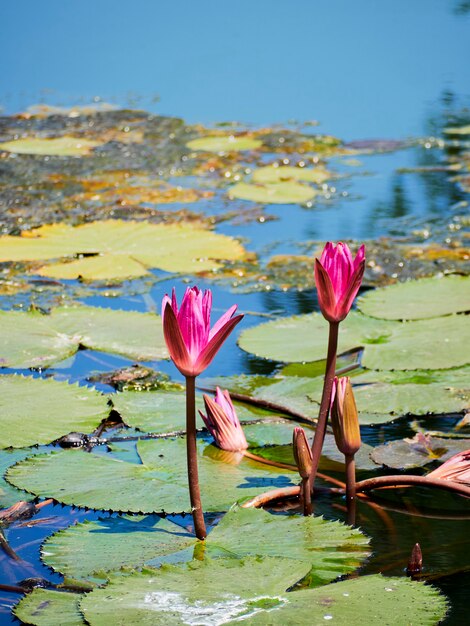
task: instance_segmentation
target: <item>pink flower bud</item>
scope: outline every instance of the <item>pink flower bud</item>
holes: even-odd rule
[[[219,448],[229,451],[236,451],[245,450],[248,446],[247,442],[234,407],[229,394],[227,390],[223,391],[217,386],[214,400],[205,394],[203,396],[206,411],[206,415],[199,411],[200,415]]]

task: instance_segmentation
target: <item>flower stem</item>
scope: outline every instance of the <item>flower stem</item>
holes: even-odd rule
[[[356,485],[355,462],[354,455],[345,455],[346,475],[346,498],[348,517],[348,523],[354,526],[356,513]]]
[[[186,376],[186,430],[187,460],[188,480],[190,496],[190,500],[195,532],[198,539],[203,540],[206,536],[206,531],[199,487],[197,460],[196,435],[196,420],[195,397],[195,377],[191,376]]]
[[[424,486],[440,488],[445,490],[452,491],[465,496],[470,497],[470,486],[460,483],[437,478],[429,478],[425,476],[407,475],[391,475],[367,479],[356,483],[355,487],[357,492],[362,492],[377,488],[390,487],[413,486]]]
[[[314,485],[326,431],[331,393],[335,373],[338,338],[339,322],[330,322],[327,358],[323,389],[317,425],[312,445],[312,468],[309,481],[313,492]]]
[[[312,514],[311,492],[310,487],[310,482],[309,478],[302,478],[301,485],[301,492],[303,508],[303,512],[304,516],[308,516]]]

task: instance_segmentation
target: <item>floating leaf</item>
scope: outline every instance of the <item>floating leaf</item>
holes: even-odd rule
[[[235,505],[224,517],[210,534],[207,543],[208,555],[215,555],[245,557],[250,556],[287,558],[294,560],[302,561],[312,569],[311,582],[316,586],[332,581],[339,576],[354,571],[368,555],[368,538],[359,531],[336,521],[328,521],[321,517],[285,516],[273,515],[262,509],[245,509]],[[330,552],[335,552],[332,560]]]
[[[25,368],[45,368],[74,354],[81,347],[119,354],[130,359],[141,360],[159,360],[168,356],[163,337],[161,319],[158,315],[126,311],[119,311],[96,307],[78,306],[56,308],[48,316],[35,311],[0,311],[0,365],[4,367]]]
[[[262,141],[246,136],[238,136],[231,135],[227,136],[209,136],[196,139],[190,141],[185,145],[192,150],[212,152],[229,152],[249,150],[253,150],[262,146]]]
[[[67,136],[54,138],[24,138],[2,143],[0,143],[0,150],[2,150],[18,154],[38,155],[59,156],[84,156],[90,154],[91,150],[103,143],[79,137]]]
[[[179,526],[165,519],[150,517],[141,519],[113,518],[85,522],[71,526],[54,534],[46,540],[41,549],[43,561],[51,568],[67,576],[79,579],[87,577],[97,572],[101,575],[105,572],[119,569],[123,566],[140,566],[158,557],[162,557],[194,545],[196,540],[194,536],[186,532]]]
[[[55,259],[67,256],[86,255],[75,261],[44,266],[36,272],[44,276],[57,278],[114,279],[142,276],[148,273],[147,268],[157,268],[171,272],[196,272],[217,269],[220,260],[240,260],[245,254],[243,247],[232,238],[209,231],[200,223],[162,224],[113,220],[86,223],[76,227],[64,224],[45,225],[33,231],[23,232],[21,237],[11,236],[0,237],[1,261],[19,261]]]
[[[252,180],[257,183],[267,184],[268,183],[276,183],[286,181],[297,181],[314,183],[319,185],[323,183],[331,177],[331,173],[322,168],[318,167],[313,169],[288,166],[276,166],[270,165],[255,169],[253,173]]]
[[[160,440],[142,440],[137,443],[137,449],[143,465],[124,462],[78,450],[65,450],[31,458],[10,468],[7,473],[7,480],[16,486],[34,494],[54,498],[66,504],[99,509],[142,513],[190,511],[186,472],[186,447],[184,438]],[[293,472],[280,471],[246,459],[240,453],[228,453],[199,440],[198,444],[201,493],[205,511],[221,511],[238,500],[254,496],[271,488],[290,485],[297,478]]]
[[[444,369],[464,365],[470,362],[470,354],[467,348],[470,341],[470,325],[465,315],[454,315],[396,324],[388,341],[381,344],[366,346],[362,360],[362,366],[372,369],[404,370],[427,369]]]
[[[266,204],[297,204],[306,202],[314,197],[317,193],[314,189],[306,185],[294,182],[280,182],[278,183],[260,185],[248,183],[238,183],[231,187],[228,192],[230,197]]]
[[[80,606],[87,622],[92,626],[108,626],[111,622],[117,626],[136,624],[144,626],[187,624],[223,624],[244,622],[248,624],[295,626],[299,624],[323,624],[326,617],[343,626],[364,623],[377,625],[389,623],[392,614],[394,626],[407,626],[411,623],[422,624],[436,624],[445,616],[447,605],[444,597],[431,587],[402,578],[387,578],[380,575],[361,577],[318,588],[286,592],[286,588],[294,582],[301,572],[290,559],[272,558],[257,559],[248,557],[244,560],[224,559],[193,562],[180,566],[164,566],[158,570],[149,570],[112,575],[106,587],[94,590],[83,599]]]
[[[17,489],[9,484],[3,477],[7,468],[24,459],[32,454],[31,449],[7,449],[5,450],[0,450],[0,509],[6,508],[14,504],[20,500],[24,500],[28,501],[34,498],[33,496]]]
[[[109,413],[106,398],[95,390],[50,379],[31,378],[13,375],[0,376],[0,412],[3,422],[0,437],[0,448],[17,447],[17,448],[48,443],[71,431],[92,432]]]
[[[369,291],[358,300],[358,307],[365,314],[380,318],[395,320],[405,319],[410,320],[436,317],[453,313],[465,312],[470,310],[470,277],[464,276],[451,275],[443,277],[423,279],[399,283],[390,286]]]
[[[447,134],[460,135],[470,135],[470,124],[466,125],[457,127],[448,127],[443,130],[443,132]]]
[[[184,391],[159,391],[142,392],[127,391],[113,395],[112,400],[114,408],[118,411],[126,424],[146,432],[164,433],[185,430],[186,426],[186,396]],[[257,419],[266,415],[262,411],[235,403],[237,414],[241,421]],[[198,395],[197,402],[198,408],[204,411],[203,399]],[[198,425],[204,426],[202,419]]]
[[[31,593],[26,594],[14,608],[13,611],[16,617],[24,623],[36,626],[84,626],[84,622],[79,607],[79,602],[83,595],[77,593],[63,592],[39,588],[34,588]]]
[[[455,454],[470,449],[469,439],[441,438],[419,433],[411,439],[398,440],[376,447],[371,454],[371,457],[375,463],[391,468],[400,469],[409,469],[423,466],[436,461],[444,462]]]
[[[470,328],[466,316],[456,315],[409,322],[401,322],[375,319],[352,311],[340,325],[338,353],[364,346],[362,365],[368,369],[388,370],[442,369],[464,365],[469,362],[469,354],[466,346],[470,340]],[[274,320],[248,329],[242,332],[239,338],[239,344],[241,348],[256,355],[279,361],[290,362],[315,361],[324,357],[326,349],[328,333],[328,325],[320,314],[315,313]]]
[[[292,362],[313,361],[325,358],[328,339],[328,324],[320,313],[310,314],[278,319],[244,330],[239,337],[239,344],[242,349],[262,357],[285,362]],[[387,341],[392,331],[398,323],[378,320],[353,312],[341,324],[340,328],[338,352],[341,353],[366,344],[377,342]]]

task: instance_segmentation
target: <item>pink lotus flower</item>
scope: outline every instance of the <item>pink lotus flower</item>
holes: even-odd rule
[[[248,445],[237,415],[228,391],[226,390],[222,391],[219,387],[216,387],[216,394],[214,400],[204,393],[203,398],[207,415],[204,415],[200,410],[199,412],[207,428],[213,437],[218,447],[224,450],[231,451],[238,451],[247,449]]]
[[[215,324],[210,330],[210,319],[212,304],[212,294],[210,290],[205,290],[204,294],[196,287],[188,287],[183,297],[179,311],[177,304],[175,290],[173,289],[171,301],[168,295],[164,296],[162,303],[163,332],[170,355],[175,365],[184,376],[194,377],[200,374],[210,364],[223,343],[233,329],[242,319],[243,315],[233,316],[238,306],[233,305]]]
[[[454,455],[440,466],[426,475],[426,477],[435,478],[468,484],[470,484],[470,450],[463,451]]]
[[[323,315],[329,322],[340,322],[346,317],[350,309],[360,287],[365,267],[365,246],[362,244],[354,260],[347,244],[338,243],[336,247],[329,241],[325,246],[320,260],[315,259],[315,278],[320,308]]]

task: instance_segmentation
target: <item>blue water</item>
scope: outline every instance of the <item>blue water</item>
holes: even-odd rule
[[[108,0],[75,2],[24,0],[4,0],[0,7],[0,104],[13,113],[40,99],[54,104],[74,104],[98,97],[121,104],[125,102],[166,114],[206,123],[232,119],[263,125],[291,120],[320,120],[321,131],[349,139],[378,136],[401,137],[424,133],[424,121],[444,91],[467,96],[470,84],[470,59],[469,13],[458,14],[458,0],[396,0],[392,2],[333,0],[294,0],[288,3],[277,0],[237,0],[232,2],[137,0],[130,2]]]

